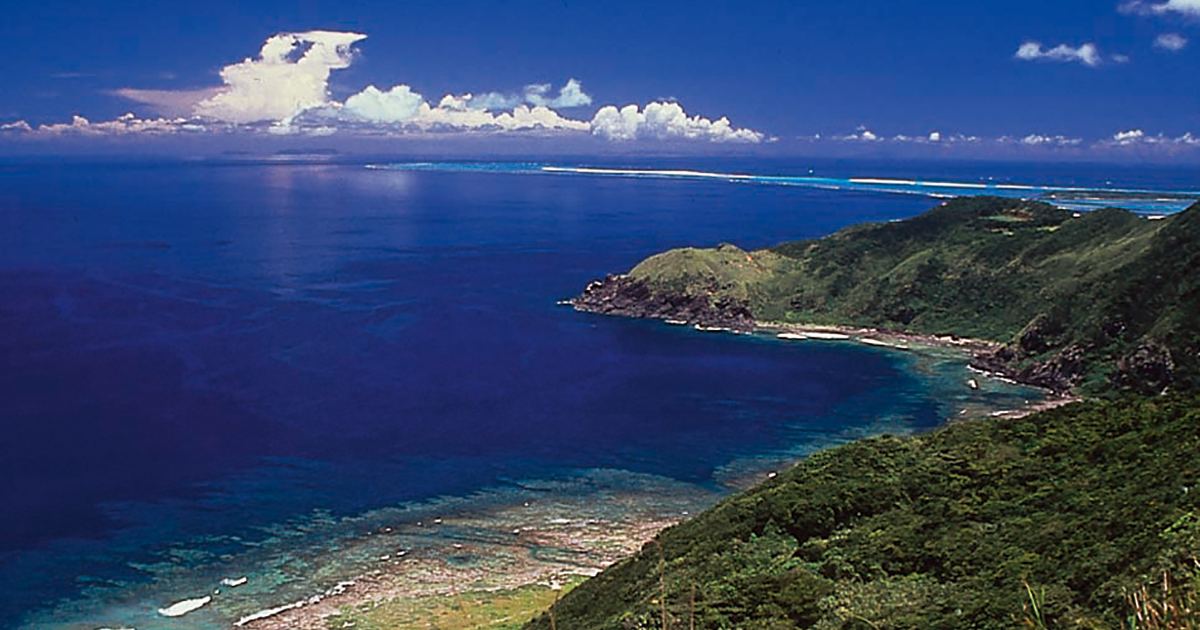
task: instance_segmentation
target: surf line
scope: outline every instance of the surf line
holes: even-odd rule
[[[592,167],[574,167],[542,166],[541,171],[546,172],[556,172],[586,174],[637,176],[680,177],[707,178],[729,180],[756,180],[762,177],[753,175],[687,170],[624,169],[619,169]]]

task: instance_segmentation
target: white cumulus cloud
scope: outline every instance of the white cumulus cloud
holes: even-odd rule
[[[0,124],[0,131],[9,132],[29,132],[33,130],[26,120],[18,120],[8,123]]]
[[[726,117],[722,117],[714,121],[697,115],[689,117],[680,104],[675,102],[651,102],[641,109],[635,103],[621,108],[611,105],[600,108],[591,120],[591,130],[594,135],[610,140],[627,141],[642,139],[676,139],[705,140],[717,142],[738,142],[759,143],[765,139],[764,134],[750,129],[735,129]]]
[[[1078,47],[1073,47],[1063,44],[1047,49],[1038,41],[1028,41],[1020,45],[1015,55],[1016,59],[1034,61],[1040,60],[1062,62],[1078,62],[1091,67],[1100,66],[1102,59],[1097,48],[1093,43],[1084,43]]]
[[[1188,45],[1188,39],[1178,34],[1173,33],[1161,34],[1156,38],[1154,43],[1155,47],[1172,52],[1177,52],[1182,50]]]
[[[426,99],[406,85],[397,85],[386,92],[381,91],[372,84],[362,91],[348,98],[344,104],[345,110],[367,121],[391,123],[407,121],[417,116]]]
[[[214,130],[194,119],[180,118],[164,118],[142,119],[130,112],[109,121],[93,122],[83,116],[73,115],[71,123],[42,124],[35,128],[23,120],[0,125],[0,132],[16,133],[26,137],[37,138],[126,136],[135,135],[150,135],[161,136],[188,133],[201,133]]]
[[[423,131],[481,130],[488,131],[514,131],[539,129],[548,130],[563,130],[585,132],[591,130],[588,122],[564,118],[549,107],[518,105],[512,111],[498,114],[465,106],[469,99],[448,95],[434,108],[427,103],[422,104],[418,113],[410,122]]]
[[[854,133],[839,136],[835,136],[834,139],[839,141],[860,142],[880,142],[884,140],[877,134],[873,132],[865,126],[859,126]]]
[[[570,78],[559,91],[557,96],[550,97],[551,83],[531,84],[524,87],[521,93],[509,93],[489,92],[476,95],[470,97],[470,107],[491,110],[501,110],[510,109],[522,104],[550,107],[555,109],[585,106],[593,103],[592,97],[583,91],[582,83],[574,78]]]
[[[534,84],[526,87],[526,99],[530,104],[556,108],[564,108],[584,106],[592,104],[592,98],[583,91],[581,82],[571,77],[566,84],[560,89],[557,96],[548,100],[545,96],[550,90],[550,84]]]
[[[1145,137],[1145,133],[1140,129],[1135,129],[1126,131],[1119,132],[1114,135],[1113,140],[1116,144],[1125,145],[1137,143]]]
[[[384,92],[372,86],[347,99],[344,105],[336,103],[308,110],[299,116],[279,122],[271,128],[274,133],[311,135],[338,130],[376,136],[399,136],[423,133],[447,133],[476,132],[487,133],[528,131],[589,132],[591,127],[586,121],[570,119],[545,106],[516,105],[509,111],[498,113],[472,106],[473,97],[469,94],[446,94],[435,106],[407,86],[401,85]]]
[[[1010,144],[1014,143],[1026,146],[1046,146],[1069,147],[1082,145],[1083,141],[1081,138],[1062,136],[1064,135],[1054,135],[1030,134],[1020,138],[1002,137],[996,141],[1001,144]]]
[[[1099,146],[1116,147],[1148,147],[1169,150],[1174,150],[1200,147],[1200,139],[1189,132],[1176,137],[1169,137],[1162,133],[1155,135],[1146,134],[1142,129],[1131,129],[1114,134],[1111,139],[1098,143]]]
[[[594,101],[578,79],[570,78],[555,92],[549,83],[531,83],[515,93],[448,94],[434,104],[411,86],[400,82],[386,89],[370,85],[340,102],[330,96],[329,84],[332,71],[348,68],[356,58],[352,46],[368,36],[355,32],[307,31],[272,35],[263,43],[257,56],[221,68],[222,86],[190,90],[164,90],[121,88],[112,94],[146,105],[169,118],[142,119],[132,114],[98,124],[78,116],[69,123],[31,127],[24,123],[9,123],[0,128],[7,135],[27,135],[39,137],[116,135],[134,133],[159,134],[204,131],[219,133],[325,136],[339,134],[379,137],[462,132],[484,134],[514,132],[557,134],[587,134],[613,141],[657,139],[758,143],[768,139],[756,130],[734,128],[727,118],[712,119],[688,115],[678,102],[651,102],[644,106],[602,107],[590,121],[565,117],[557,110],[588,106]]]
[[[349,67],[352,60],[351,45],[367,37],[363,34],[331,31],[310,31],[299,33],[282,33],[266,40],[257,59],[248,58],[239,63],[226,66],[220,72],[224,85],[217,94],[198,102],[193,113],[226,122],[247,123],[288,119],[308,109],[329,104],[328,83],[331,70]]]

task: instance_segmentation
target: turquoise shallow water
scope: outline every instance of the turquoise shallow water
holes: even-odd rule
[[[388,170],[350,163],[49,163],[9,165],[0,172],[0,373],[5,439],[0,445],[0,499],[13,517],[0,522],[0,626],[30,628],[209,628],[325,592],[399,550],[379,548],[366,533],[388,527],[405,530],[403,546],[437,555],[457,533],[410,529],[450,514],[505,514],[527,502],[547,507],[537,518],[553,519],[636,509],[661,518],[699,509],[739,485],[812,450],[864,435],[928,430],[966,407],[1012,408],[1034,393],[999,382],[968,391],[961,361],[832,342],[785,343],[773,338],[709,334],[659,324],[575,313],[554,303],[602,276],[669,247],[730,242],[749,248],[825,234],[850,223],[910,217],[933,204],[927,197],[792,186],[739,186],[711,178],[585,176],[461,169]],[[211,603],[180,618],[163,617],[157,609],[211,594]],[[1152,173],[1130,178],[1130,187],[1167,186]],[[744,164],[715,163],[701,170],[740,173]],[[221,579],[243,577],[246,584],[222,588]]]
[[[1066,209],[1084,211],[1110,207],[1119,207],[1145,215],[1163,215],[1183,210],[1200,199],[1200,190],[1188,189],[1129,188],[1116,185],[1110,180],[1093,186],[1063,185],[996,180],[995,176],[982,176],[955,181],[943,179],[908,179],[866,175],[839,177],[758,174],[747,172],[724,172],[683,169],[630,168],[603,166],[572,166],[532,162],[398,162],[369,165],[372,169],[438,172],[480,172],[522,174],[544,174],[641,179],[709,180],[753,185],[788,186],[855,193],[913,195],[934,198],[947,198],[965,195],[982,195],[1043,201]]]
[[[809,349],[846,351],[860,360],[883,358],[911,377],[901,379],[873,378],[877,387],[847,398],[821,418],[797,419],[781,428],[781,447],[736,455],[713,470],[707,479],[690,481],[620,469],[563,469],[543,478],[504,478],[464,495],[448,495],[344,514],[318,508],[269,523],[194,536],[164,536],[162,516],[200,512],[244,512],[246,495],[293,504],[296,488],[316,488],[342,476],[342,485],[368,475],[401,476],[401,471],[373,465],[371,471],[353,471],[302,460],[265,462],[256,471],[222,480],[204,500],[175,505],[133,503],[108,507],[128,521],[142,524],[96,545],[80,545],[73,553],[126,559],[130,578],[78,575],[81,593],[27,618],[24,628],[94,628],[99,626],[143,628],[220,628],[258,613],[332,592],[392,560],[456,556],[455,545],[488,543],[515,528],[538,528],[550,523],[587,519],[595,521],[674,520],[699,512],[720,497],[814,451],[857,438],[881,434],[905,435],[928,428],[925,419],[954,418],[962,408],[978,413],[1012,409],[1041,396],[1039,392],[984,378],[982,390],[969,389],[962,357],[950,351],[909,352],[857,347],[848,342],[807,342]],[[181,618],[164,618],[158,610],[179,601],[212,595],[212,602]],[[769,351],[790,352],[797,343],[764,338],[729,338],[733,343],[760,346]],[[713,403],[731,408],[725,412],[753,423],[755,401],[726,400]],[[455,464],[429,462],[425,475],[455,475]],[[663,334],[705,337],[712,335],[662,326]],[[61,548],[49,551],[45,562],[72,554]],[[247,581],[233,588],[221,584],[231,578]],[[163,541],[147,550],[151,540]]]

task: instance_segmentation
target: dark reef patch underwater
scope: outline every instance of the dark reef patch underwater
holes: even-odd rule
[[[671,247],[732,242],[747,249],[823,235],[853,223],[911,217],[931,205],[927,197],[812,188],[731,185],[729,181],[450,171],[394,171],[331,163],[45,163],[13,163],[0,177],[0,381],[4,438],[0,443],[0,498],[9,517],[0,522],[0,625],[33,628],[217,628],[254,612],[327,591],[374,566],[383,550],[358,544],[368,532],[568,496],[606,497],[664,496],[656,516],[701,508],[736,484],[819,448],[865,435],[927,431],[963,407],[994,409],[1018,406],[1037,393],[989,381],[978,393],[964,388],[961,360],[822,342],[798,345],[578,314],[554,305],[594,278]],[[703,171],[825,172],[833,176],[946,177],[960,181],[1003,175],[1016,182],[1179,190],[1196,189],[1195,173],[1155,170],[1042,170],[1027,166],[743,163],[712,161]],[[217,591],[210,603],[179,618],[158,610]],[[448,531],[422,537],[430,549],[443,549],[456,534]],[[664,162],[608,166],[676,169]]]

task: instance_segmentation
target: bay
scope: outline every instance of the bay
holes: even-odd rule
[[[848,224],[911,217],[936,203],[926,197],[687,180],[569,176],[473,169],[380,170],[362,161],[43,161],[0,164],[0,441],[0,590],[0,625],[46,628],[220,628],[243,615],[325,590],[366,565],[315,568],[347,538],[388,523],[541,498],[624,492],[664,497],[655,510],[697,509],[758,474],[821,447],[863,435],[928,430],[966,406],[1013,407],[1036,393],[996,383],[974,394],[962,388],[962,363],[837,343],[783,344],[771,339],[704,334],[659,324],[580,314],[556,305],[591,281],[669,247],[732,242],[746,249],[826,234]],[[1176,190],[1195,185],[1194,173],[1076,166],[893,164],[725,159],[700,164],[704,169],[799,174],[988,177],[1062,185],[1083,182]],[[227,598],[175,619],[155,611],[206,595],[222,578],[248,577],[237,602]],[[612,161],[587,162],[620,167],[696,167],[695,160]]]

